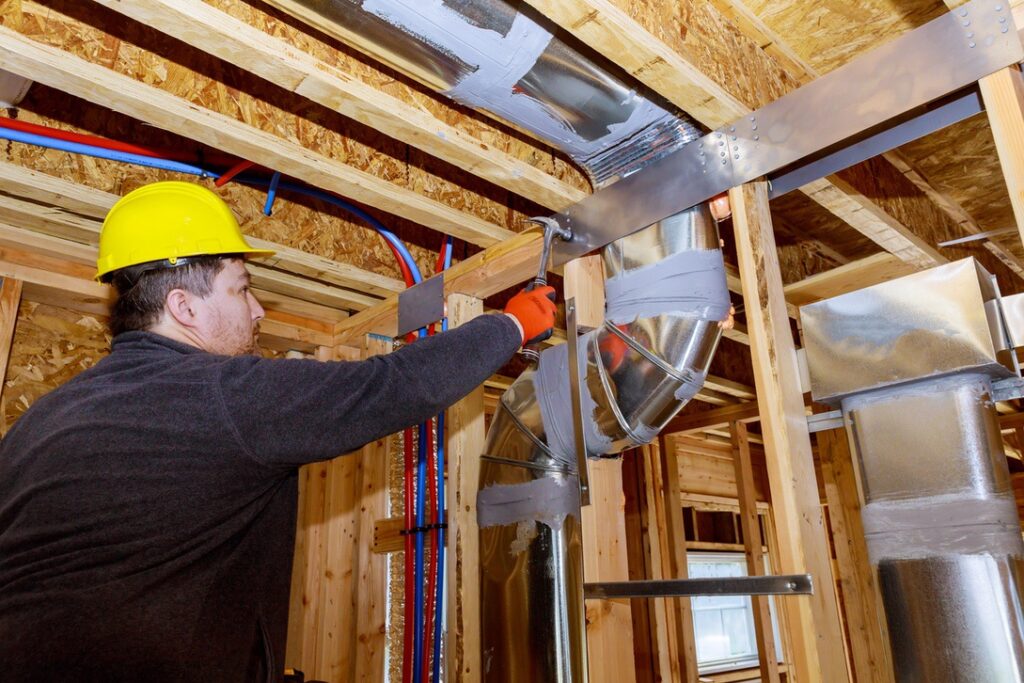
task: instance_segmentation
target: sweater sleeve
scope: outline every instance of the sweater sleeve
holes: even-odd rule
[[[453,330],[420,340],[387,355],[351,362],[326,362],[298,359],[264,359],[245,357],[228,359],[222,366],[218,384],[228,421],[250,456],[265,465],[290,467],[339,456],[374,440],[427,420],[461,399],[498,370],[518,350],[521,338],[514,321],[503,315],[485,315]]]

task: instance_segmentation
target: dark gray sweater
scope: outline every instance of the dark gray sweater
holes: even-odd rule
[[[435,415],[483,382],[517,350],[520,338],[515,324],[505,316],[483,316],[453,331],[418,342],[389,355],[353,363],[216,356],[152,333],[133,332],[118,336],[107,359],[41,399],[20,418],[0,444],[0,681],[209,681],[220,683],[278,680],[282,674],[297,501],[297,466],[331,458]]]

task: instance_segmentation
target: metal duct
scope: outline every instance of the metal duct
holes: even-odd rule
[[[1024,546],[992,394],[992,378],[1011,378],[1015,367],[994,279],[970,258],[801,308],[814,399],[840,403],[859,467],[863,500],[862,517],[871,563],[876,566],[889,627],[896,677],[900,682],[963,681],[1024,681]]]
[[[608,184],[672,152],[703,133],[688,119],[653,102],[569,47],[530,16],[522,3],[499,0],[270,0],[308,22],[311,16],[288,6],[297,3],[323,18],[316,26],[461,103],[490,113],[530,132],[566,152],[587,171],[596,186]],[[573,682],[587,680],[579,491],[570,394],[568,344],[542,352],[536,369],[524,373],[503,396],[489,430],[477,501],[480,530],[483,679],[490,681]],[[590,456],[614,455],[629,447],[648,443],[701,387],[730,307],[717,228],[707,206],[700,204],[604,247],[607,317],[602,327],[579,338],[578,346],[586,445]]]
[[[504,394],[488,431],[477,503],[480,532],[483,679],[489,681],[584,681],[586,670],[579,490],[569,388],[568,344],[543,351],[537,368],[522,374]],[[719,322],[728,316],[729,300],[716,225],[706,205],[700,205],[611,244],[603,251],[608,316],[602,327],[581,337],[578,344],[587,449],[590,456],[608,455],[649,442],[701,387],[721,333]]]
[[[499,0],[270,0],[275,4],[309,22],[310,11],[321,18],[317,27],[462,104],[486,112],[523,129],[561,149],[587,170],[595,186],[602,186],[678,149],[701,132],[682,114],[663,108],[574,50],[532,18],[522,3]],[[296,13],[293,4],[306,8]]]

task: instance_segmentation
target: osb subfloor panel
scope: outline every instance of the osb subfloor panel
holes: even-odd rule
[[[942,0],[735,0],[736,5],[742,2],[802,59],[820,73],[826,73],[846,63],[861,53],[932,20],[948,10]]]
[[[82,371],[92,367],[109,353],[111,338],[105,322],[96,317],[63,308],[23,301],[20,306],[10,356],[5,383],[0,392],[0,407],[3,417],[2,429],[4,434],[13,424],[37,399],[70,380]],[[263,357],[280,357],[284,354],[261,348]]]
[[[1015,223],[1008,193],[1000,167],[994,141],[986,115],[982,113],[901,147],[900,152],[942,192],[960,204],[984,231],[1013,227]],[[1024,255],[1020,240],[1014,233],[999,241],[1019,255]]]
[[[0,404],[3,414],[3,428],[4,434],[35,400],[97,363],[109,350],[110,338],[104,323],[94,317],[59,308],[24,301],[20,307],[4,386],[0,395]]]

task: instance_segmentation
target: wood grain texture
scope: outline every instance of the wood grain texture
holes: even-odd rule
[[[387,472],[391,437],[375,440],[363,447],[357,456],[359,465],[359,494],[357,499],[358,537],[354,614],[355,626],[350,635],[354,642],[354,652],[351,664],[351,681],[358,683],[374,683],[384,680],[385,670],[387,599],[387,558],[372,551],[371,540],[374,536],[374,522],[386,517],[388,511],[387,490]],[[366,337],[362,354],[364,358],[390,353],[393,343],[377,338]]]
[[[673,541],[666,556],[668,576],[685,579],[688,575],[686,536],[681,497],[681,480],[676,474],[679,470],[676,447],[671,437],[659,439],[659,449],[664,488],[666,536]],[[693,617],[692,602],[689,598],[674,598],[668,600],[676,628],[676,651],[680,659],[680,678],[687,683],[695,683],[698,679],[696,642]]]
[[[0,53],[7,69],[16,73],[27,73],[33,79],[87,100],[102,99],[109,108],[162,128],[178,132],[212,147],[261,164],[357,201],[376,206],[393,214],[485,247],[512,235],[506,228],[454,208],[366,171],[372,162],[360,167],[344,163],[226,114],[219,108],[211,108],[82,58],[63,49],[28,38],[6,24],[0,28]]]
[[[738,492],[739,514],[748,576],[760,576],[765,574],[765,555],[762,549],[762,541],[754,488],[754,478],[747,424],[737,422],[730,425],[733,442],[734,468]],[[761,679],[766,683],[778,683],[780,678],[768,598],[761,596],[751,597]]]
[[[627,581],[629,573],[624,518],[624,499],[622,477],[622,461],[619,457],[589,461],[590,505],[582,508],[581,522],[585,581]],[[631,609],[628,599],[586,600],[586,624],[589,680],[595,683],[636,683],[633,657],[633,630]]]
[[[198,49],[211,53],[273,83],[374,128],[392,137],[556,211],[564,209],[585,197],[587,193],[487,145],[419,108],[379,90],[261,30],[197,0],[144,0],[128,3],[112,0],[98,0],[101,4],[187,42]]]
[[[480,386],[448,410],[448,490],[449,520],[447,562],[449,582],[447,616],[447,670],[450,681],[469,683],[482,680],[479,566],[479,530],[477,525],[476,502],[480,472],[480,456],[483,452],[485,441],[483,402],[484,388]],[[447,297],[449,322],[453,328],[483,314],[482,300],[462,294],[452,294]]]
[[[21,301],[23,283],[19,280],[10,277],[4,278],[0,289],[0,388],[4,385],[7,374],[7,369],[18,316],[18,311]]]
[[[1009,193],[1010,202],[1018,229],[1024,240],[1024,82],[1019,67],[1015,65],[1001,70],[979,81],[1006,186]]]
[[[818,586],[833,586],[830,561],[802,397],[795,380],[799,376],[792,334],[786,312],[771,226],[766,182],[754,182],[730,191],[744,296],[748,306],[748,322],[763,436],[768,457],[768,470],[773,506],[776,516],[781,565],[786,573],[811,572]],[[820,589],[814,596],[794,598],[790,609],[793,662],[799,681],[848,681],[845,661],[835,655],[843,646],[843,636],[833,590]]]
[[[861,499],[857,464],[854,460],[845,430],[826,430],[816,434],[829,512],[829,523],[836,557],[838,582],[842,595],[842,605],[848,632],[854,680],[875,683],[894,683],[894,674],[885,613],[874,570],[869,559],[860,515]]]

